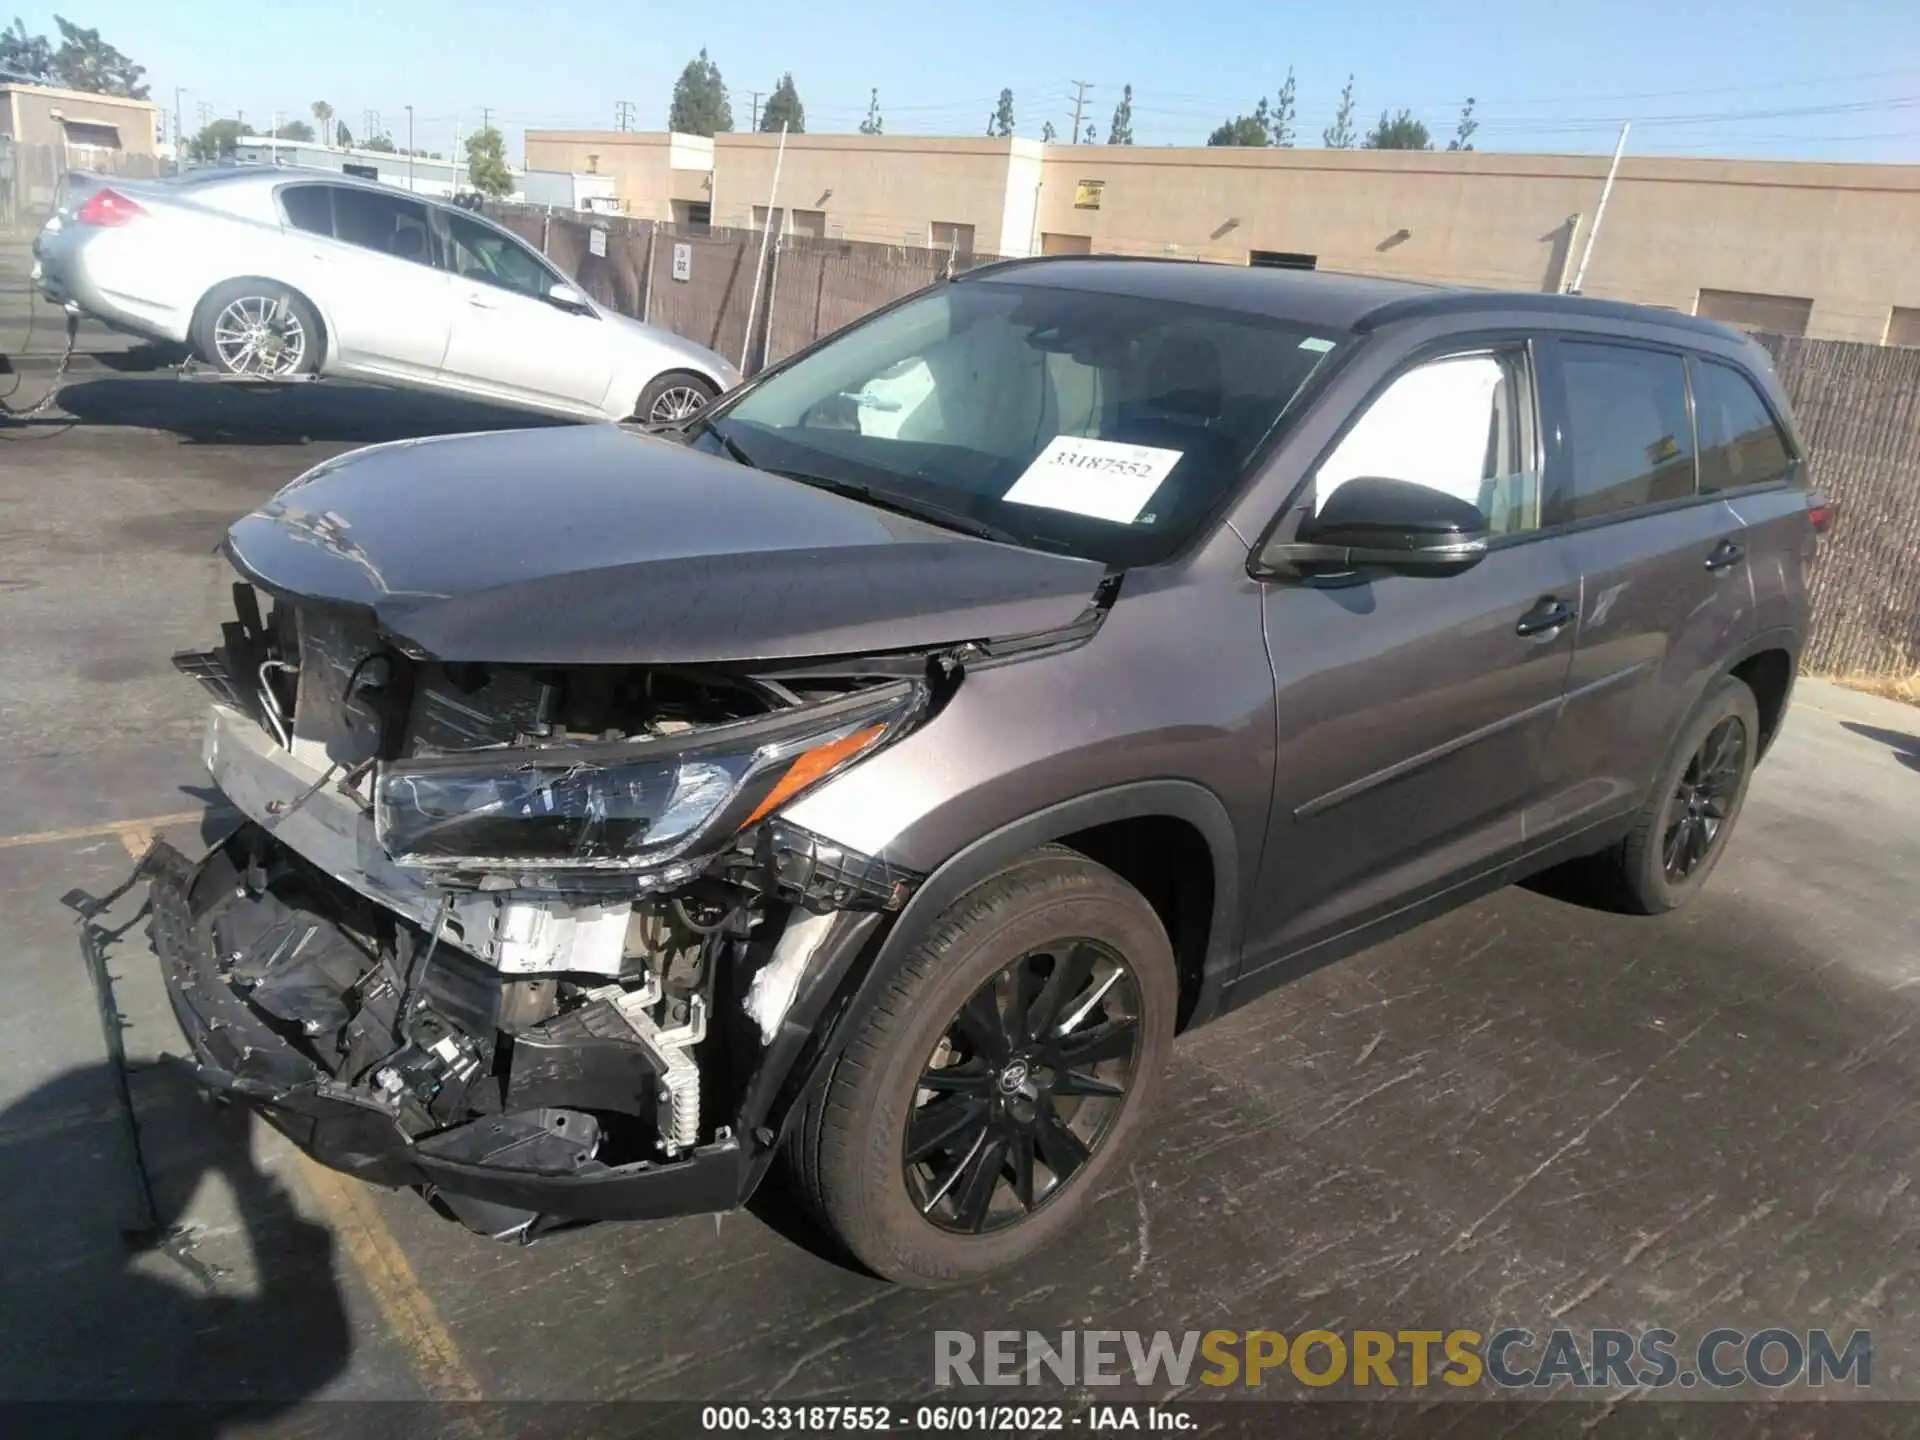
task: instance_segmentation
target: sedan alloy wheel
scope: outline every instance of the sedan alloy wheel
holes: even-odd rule
[[[275,297],[253,294],[235,297],[219,313],[213,325],[213,346],[219,367],[233,374],[275,377],[297,374],[308,351],[309,339],[305,325],[285,296]]]

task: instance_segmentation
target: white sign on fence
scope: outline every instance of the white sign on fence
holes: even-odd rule
[[[607,230],[597,227],[592,227],[589,232],[589,248],[590,254],[596,257],[604,257],[607,252]]]
[[[672,279],[679,282],[689,282],[691,277],[692,249],[690,243],[674,243],[672,259]]]

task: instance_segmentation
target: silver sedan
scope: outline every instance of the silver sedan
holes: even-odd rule
[[[202,170],[159,182],[75,177],[34,245],[41,291],[56,303],[73,306],[115,328],[192,347],[207,364],[227,372],[269,378],[315,373],[425,389],[582,418],[662,422],[686,419],[741,376],[714,351],[598,306],[513,233],[458,207],[333,172],[262,167]]]

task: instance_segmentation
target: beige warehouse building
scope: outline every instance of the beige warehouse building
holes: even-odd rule
[[[159,134],[159,109],[153,101],[0,80],[0,132],[21,146],[44,146],[65,152],[76,166],[119,155],[156,156]]]
[[[0,224],[13,224],[50,206],[61,174],[70,169],[92,169],[114,174],[150,176],[160,173],[158,105],[151,101],[0,80]]]
[[[1608,157],[1350,150],[1068,146],[1021,140],[803,135],[789,137],[780,175],[781,225],[791,233],[1013,256],[1094,251],[1278,264],[1506,288],[1555,290],[1571,279],[1592,228]],[[1920,166],[1627,157],[1614,188],[1583,286],[1585,293],[1694,312],[1777,331],[1873,343],[1920,344]],[[765,222],[780,137],[528,131],[528,167],[612,174],[626,213],[658,221],[743,228]]]

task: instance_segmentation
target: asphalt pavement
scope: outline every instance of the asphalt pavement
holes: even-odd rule
[[[1920,710],[1804,681],[1778,744],[1757,776],[1733,849],[1696,905],[1662,920],[1612,917],[1514,888],[1315,975],[1180,1041],[1163,1106],[1137,1158],[1067,1244],[991,1284],[943,1294],[892,1289],[831,1259],[773,1193],[737,1216],[569,1230],[520,1249],[469,1235],[410,1194],[374,1191],[313,1167],[265,1129],[196,1095],[138,922],[108,946],[161,1239],[125,1242],[135,1197],[98,1018],[63,893],[107,891],[154,832],[191,839],[217,804],[198,763],[201,693],[169,669],[168,654],[210,640],[229,603],[217,542],[228,523],[319,459],[380,438],[527,423],[485,408],[327,384],[267,394],[101,370],[75,379],[46,418],[0,426],[0,878],[9,938],[0,990],[0,1399],[208,1400],[268,1431],[302,1432],[296,1401],[895,1400],[929,1394],[935,1331],[1476,1329],[1635,1326],[1871,1330],[1873,1396],[1920,1401],[1920,1111]],[[1641,1433],[1656,1410],[1614,1389],[1602,1407],[1445,1393],[1319,1413],[1329,1427],[1371,1433]],[[1704,1404],[1657,1411],[1673,1433],[1907,1433],[1912,1408]],[[968,1394],[969,1399],[1061,1399],[1077,1424],[1105,1391]]]

